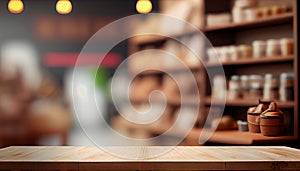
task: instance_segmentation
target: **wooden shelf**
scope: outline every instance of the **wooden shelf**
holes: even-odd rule
[[[200,69],[200,66],[188,66],[188,71],[187,68],[179,67],[164,67],[165,72],[177,72],[192,71],[196,71]],[[146,70],[138,74],[141,75],[155,75],[164,74],[164,71],[157,70],[153,69],[148,69],[150,70]],[[132,70],[131,68],[131,73],[136,73],[133,68]]]
[[[126,129],[133,130],[141,130],[149,132],[151,134],[155,134],[159,135],[165,133],[169,136],[178,137],[179,137],[182,135],[184,135],[184,133],[181,134],[181,130],[180,129],[176,129],[176,131],[166,133],[166,131],[167,131],[172,127],[172,123],[170,122],[156,123],[156,122],[149,124],[137,124],[129,121],[125,119],[121,116],[117,116],[113,118],[111,122],[113,127],[120,127],[118,126],[122,125],[122,130]]]
[[[167,96],[167,100],[166,100],[169,105],[177,106],[181,105],[181,101],[180,97],[176,96],[170,97]],[[189,97],[182,102],[183,105],[197,105],[198,103],[196,99],[196,97]],[[148,97],[143,97],[143,98],[141,97],[137,98],[135,97],[130,99],[132,103],[142,103],[149,102],[149,101]],[[154,102],[159,103],[163,102],[163,99],[157,98],[154,97],[153,100]]]
[[[240,59],[235,61],[231,61],[221,62],[222,67],[223,66],[247,65],[262,64],[270,63],[274,63],[287,62],[292,61],[294,60],[294,56],[293,55],[284,57],[283,56],[269,57],[254,58],[246,59]],[[207,67],[216,67],[221,65],[219,63],[212,62],[208,62],[204,65]]]
[[[225,105],[226,106],[238,106],[245,107],[254,106],[258,104],[258,100],[247,100],[240,99],[236,100],[226,100]],[[279,107],[284,108],[293,108],[295,106],[295,102],[293,101],[281,102],[283,101],[276,101]],[[223,101],[219,100],[214,100],[214,103],[211,104],[211,97],[206,97],[205,102],[206,105],[218,106],[223,104]]]
[[[226,25],[212,26],[208,26],[203,29],[204,32],[218,31],[219,30],[232,29],[251,28],[259,27],[264,26],[269,26],[276,25],[291,21],[293,20],[293,12],[289,12],[283,14],[267,17],[255,20],[255,21],[244,22],[238,23],[231,23]]]
[[[126,120],[121,116],[117,116],[113,118],[111,122],[113,126],[114,125],[121,125],[130,129],[139,129],[143,130],[148,131],[154,134],[160,134],[164,132],[170,128],[169,124],[162,124],[158,126],[156,125],[158,124],[137,124],[130,122],[127,120]]]
[[[297,138],[293,136],[276,136],[272,137],[268,136],[265,136],[259,133],[244,132],[240,132],[237,130],[226,130],[222,131],[217,131],[212,135],[208,141],[209,142],[227,144],[248,145],[272,143],[277,143],[297,140]],[[187,139],[191,142],[198,142],[201,132],[205,130],[200,128],[199,128],[195,128],[188,134]]]
[[[237,130],[231,130],[227,131],[216,131],[209,140],[209,142],[231,144],[250,145],[255,144],[274,143],[278,143],[282,142],[293,141],[297,140],[297,138],[293,136],[276,136],[272,137],[268,136],[265,136],[259,133],[244,132],[240,132]]]
[[[150,70],[146,70],[140,73],[137,74],[139,75],[159,75],[165,73],[163,71],[152,69],[148,69]],[[137,73],[136,71],[132,70],[129,71],[134,74]]]
[[[277,143],[297,140],[297,138],[293,136],[275,136],[273,137],[269,136],[265,136],[259,133],[244,132],[240,132],[237,130],[227,130],[225,131],[217,131],[212,135],[208,141],[209,142],[226,144],[249,145],[260,144],[273,143]],[[118,116],[114,118],[114,124],[121,124],[126,127],[130,129],[144,130],[147,131],[152,134],[162,134],[164,133],[172,126],[171,123],[158,124],[151,124],[147,125],[135,124],[128,121],[119,116]],[[204,129],[200,128],[193,128],[187,136],[186,139],[189,142],[193,144],[197,144],[201,133]],[[181,135],[176,132],[175,132],[167,134],[170,136],[174,136],[177,137]]]
[[[198,30],[194,29],[196,30],[184,30],[179,33],[173,33],[169,35],[158,35],[152,34],[140,36],[135,37],[130,40],[131,43],[139,45],[145,45],[160,42],[170,39],[170,37],[176,38],[180,38],[180,37],[194,34],[198,32]]]
[[[287,22],[292,21],[293,17],[293,12],[289,12],[280,15],[272,16],[259,19],[253,21],[237,23],[231,23],[226,25],[212,26],[207,26],[204,28],[199,28],[199,31],[206,32],[216,31],[221,30],[229,29],[248,28],[252,28],[264,26],[269,25],[267,26],[279,24]],[[175,37],[177,38],[197,33],[197,31],[195,30],[185,30],[187,31],[183,31],[180,33],[175,33],[168,35],[170,36],[154,35],[145,35],[137,37],[132,38],[130,41],[134,44],[143,45],[150,44],[167,40],[170,37]]]
[[[258,100],[254,100],[250,99],[251,100],[243,99],[238,99],[236,100],[226,100],[225,105],[226,106],[227,106],[248,107],[257,105],[258,104]],[[293,108],[295,104],[295,102],[293,101],[285,101],[287,102],[279,101],[275,101],[281,109],[282,108]],[[211,97],[206,97],[205,100],[205,105],[210,106],[208,105],[215,106],[219,106],[224,104],[224,102],[220,100],[215,99],[213,103],[210,101],[212,100]],[[167,99],[167,103],[172,105],[176,105],[177,106],[181,104],[181,101],[180,98],[176,97],[170,97]],[[197,100],[195,100],[195,97],[191,97],[182,102],[182,103],[188,105],[195,105],[197,104]],[[137,103],[148,102],[148,97],[144,97],[146,98],[136,98],[130,100],[134,103]],[[160,103],[158,102],[162,102],[162,99],[155,99],[154,97],[154,101]]]

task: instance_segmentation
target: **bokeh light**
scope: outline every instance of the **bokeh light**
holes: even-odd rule
[[[24,9],[24,5],[22,1],[20,0],[10,0],[8,4],[8,10],[12,13],[16,14],[21,13]]]
[[[152,4],[150,0],[138,0],[136,4],[136,9],[138,13],[145,14],[151,12],[152,8]]]
[[[58,0],[56,4],[56,11],[60,14],[69,14],[72,10],[72,3],[68,0]]]

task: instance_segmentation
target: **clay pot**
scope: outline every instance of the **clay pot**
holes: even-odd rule
[[[285,116],[278,108],[276,103],[274,102],[272,102],[267,110],[260,115],[260,129],[262,134],[266,136],[277,136],[282,135],[283,131],[284,120]]]
[[[249,132],[256,133],[260,133],[260,113],[249,113],[248,111],[247,116],[248,126]]]
[[[247,112],[247,116],[248,126],[249,132],[256,133],[260,133],[260,117],[261,113],[263,113],[267,108],[268,110],[269,104],[272,102],[268,101],[259,100],[259,105],[256,107],[250,107]]]

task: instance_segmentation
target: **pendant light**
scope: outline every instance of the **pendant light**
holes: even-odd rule
[[[138,13],[145,14],[151,12],[152,8],[152,4],[150,0],[138,0],[136,4],[136,9]]]
[[[23,0],[10,0],[8,4],[8,9],[11,13],[16,14],[21,13],[24,9],[24,5],[22,1]]]
[[[58,0],[56,4],[56,11],[60,14],[64,14],[62,15],[66,14],[69,14],[72,10],[72,2],[71,4],[70,0]]]

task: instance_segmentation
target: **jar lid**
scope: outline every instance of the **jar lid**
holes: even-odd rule
[[[281,79],[294,79],[294,74],[292,73],[283,73],[280,75]]]
[[[293,43],[293,39],[291,38],[282,38],[281,40],[280,38],[280,43],[283,43],[281,44],[286,43]]]
[[[284,116],[285,115],[281,112],[275,111],[270,111],[268,112],[264,113],[266,114],[261,114],[260,117],[263,118],[283,118]]]
[[[248,113],[253,113],[255,111],[256,107],[250,107],[247,112]]]
[[[265,75],[265,79],[270,79],[274,76],[272,74],[268,73],[266,74]]]
[[[231,78],[231,80],[238,81],[239,80],[239,76],[237,75],[232,75]]]
[[[249,76],[250,81],[251,80],[262,80],[264,78],[260,75],[253,75],[255,74]]]
[[[285,117],[284,113],[280,110],[279,109],[276,103],[275,102],[271,102],[268,108],[268,109],[263,112],[262,112],[260,117],[263,118],[278,117]]]
[[[240,78],[242,81],[248,81],[249,77],[250,76],[245,75],[241,75]]]
[[[236,0],[234,4],[235,7],[241,8],[252,7],[256,7],[256,5],[257,5],[255,0]]]
[[[250,7],[246,7],[245,9],[244,7],[244,12],[247,14],[252,13],[256,13],[257,9],[257,8]]]
[[[268,39],[267,42],[268,45],[274,45],[279,44],[279,40],[275,39]]]
[[[240,45],[237,47],[241,50],[251,50],[253,48],[249,45]]]
[[[249,89],[258,89],[258,90],[262,88],[264,86],[259,83],[251,83],[249,87],[251,88]]]
[[[264,45],[267,43],[265,41],[261,40],[256,40],[252,42],[253,47],[254,46],[259,46]]]

